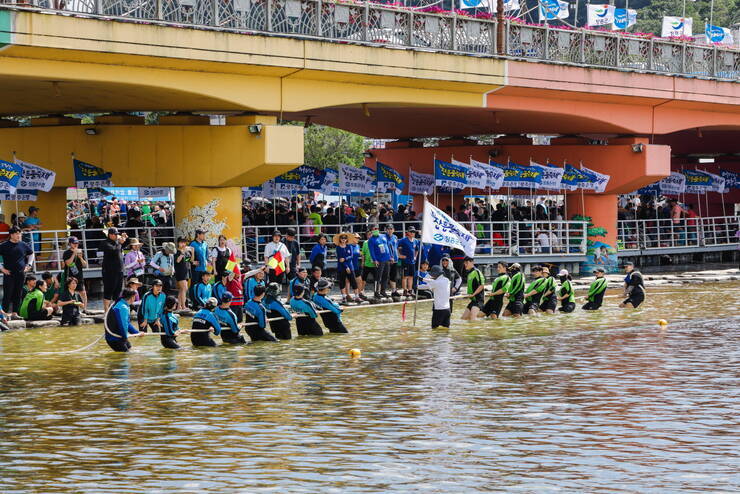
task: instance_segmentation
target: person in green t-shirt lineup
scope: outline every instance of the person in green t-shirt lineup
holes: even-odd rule
[[[562,270],[557,274],[560,281],[560,285],[558,289],[558,294],[557,298],[561,302],[561,306],[558,310],[561,312],[568,313],[573,312],[575,308],[575,293],[571,283],[572,277],[566,269],[560,269]]]
[[[525,303],[523,309],[523,313],[531,315],[535,315],[539,310],[539,303],[545,288],[545,284],[546,278],[542,278],[542,268],[538,266],[531,267],[531,272],[534,278],[532,282],[529,284],[525,290]]]
[[[479,313],[482,309],[484,305],[484,300],[485,278],[483,274],[475,265],[472,257],[466,256],[463,261],[463,265],[467,276],[467,294],[471,299],[462,315],[462,320],[473,320],[477,319]]]
[[[583,310],[598,310],[601,306],[603,302],[603,298],[607,288],[607,281],[605,277],[605,269],[600,267],[594,270],[593,273],[597,278],[591,283],[587,296],[585,298],[586,303],[582,307]]]
[[[545,280],[543,293],[539,305],[540,311],[550,314],[553,314],[557,308],[556,282],[548,267],[542,267],[542,276]]]
[[[486,303],[481,312],[480,317],[489,317],[495,319],[500,316],[503,305],[504,299],[510,280],[508,273],[508,263],[501,261],[497,263],[497,276],[494,280],[491,287],[491,295],[489,299]]]

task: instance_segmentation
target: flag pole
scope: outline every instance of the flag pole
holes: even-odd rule
[[[507,221],[511,223],[511,187],[509,187],[511,186],[507,187]],[[510,156],[507,156],[507,168],[511,167],[510,166]]]
[[[451,207],[451,212],[450,216],[454,219],[455,215],[454,206],[454,187],[450,187]],[[454,155],[451,155],[451,161],[454,161]]]
[[[422,226],[421,224],[422,235],[420,239],[418,256],[417,263],[417,271],[414,275],[415,285],[416,285],[415,294],[414,308],[413,323],[413,327],[416,327],[417,317],[417,311],[419,292],[419,285],[418,274],[420,267],[423,249],[424,220],[424,215],[422,212]],[[424,210],[427,206],[427,194],[425,190],[423,196]]]
[[[14,195],[15,197],[15,205],[16,221],[17,223],[18,213],[18,192],[17,187]],[[16,153],[14,150],[12,154],[13,156],[13,162],[16,163]]]
[[[434,153],[433,156],[433,174],[435,177],[434,187],[433,194],[434,205],[437,206],[438,203],[437,198],[437,193],[436,172],[436,153]]]
[[[568,222],[567,207],[567,189],[563,188],[560,189],[563,197],[564,215],[564,221]],[[563,168],[567,164],[565,158],[563,161]],[[561,186],[562,184],[562,177],[561,179]],[[566,225],[567,227],[567,222]]]
[[[581,194],[582,212],[582,216],[584,217],[586,216],[585,205],[584,190],[585,189],[581,188]],[[579,166],[582,171],[582,167],[583,169],[582,161],[579,161]]]
[[[476,236],[475,231],[475,220],[473,212],[473,208],[471,206],[471,215],[470,213],[471,221],[471,233],[475,236]],[[470,191],[470,196],[471,204],[473,201],[473,192],[472,185],[469,187]],[[471,154],[469,157],[469,164],[472,168],[472,161],[473,159]]]

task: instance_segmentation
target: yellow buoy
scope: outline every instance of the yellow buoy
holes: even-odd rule
[[[664,326],[668,325],[668,323],[665,319],[661,319],[657,321],[660,326]]]
[[[361,355],[361,351],[358,349],[350,349],[348,352],[351,357],[355,358],[359,358]]]

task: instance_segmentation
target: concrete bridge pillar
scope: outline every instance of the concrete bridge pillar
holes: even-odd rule
[[[617,265],[616,251],[617,243],[617,218],[618,194],[583,194],[579,192],[566,195],[566,201],[567,211],[569,219],[589,219],[587,253],[589,259],[581,267],[582,271],[601,266],[610,271],[614,271]]]
[[[241,187],[211,187],[181,186],[175,188],[175,223],[177,235],[190,239],[194,239],[196,229],[206,230],[206,240],[209,245],[215,245],[219,235],[225,235],[229,246],[238,258],[242,258],[241,252],[242,238],[242,198]]]

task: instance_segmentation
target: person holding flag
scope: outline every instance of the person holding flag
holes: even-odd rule
[[[282,234],[279,230],[275,230],[272,235],[272,241],[267,244],[264,249],[264,261],[269,270],[268,276],[270,282],[276,282],[282,285],[283,273],[289,272],[289,262],[291,255],[286,246],[282,241]]]

